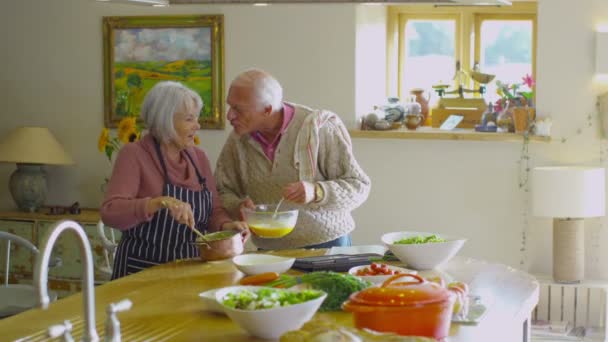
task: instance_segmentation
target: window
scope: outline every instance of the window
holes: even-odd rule
[[[388,61],[389,79],[388,84],[389,94],[396,94],[402,99],[407,98],[411,89],[419,87],[431,92],[433,85],[445,84],[452,87],[458,83],[457,68],[465,72],[471,71],[477,64],[481,72],[496,75],[495,79],[505,83],[521,83],[523,77],[527,74],[534,76],[535,72],[536,24],[536,3],[515,3],[511,7],[435,7],[426,5],[410,6],[390,6],[389,11],[388,34]],[[497,99],[495,80],[487,85],[484,97],[485,101],[493,101]],[[480,87],[467,77],[462,77],[461,81],[464,88],[476,90]],[[431,104],[437,102],[438,96],[433,93]],[[480,97],[479,93],[466,95]]]
[[[475,42],[475,61],[479,62],[480,69],[487,73],[496,75],[496,79],[508,84],[520,83],[524,75],[534,75],[533,46],[534,16],[478,15],[476,19],[476,36],[480,37]],[[496,82],[491,82],[488,86],[487,99],[496,101]]]
[[[403,88],[407,90],[414,88],[432,89],[432,84],[443,83],[451,79],[454,74],[454,66],[456,62],[456,54],[457,49],[456,36],[457,19],[447,17],[443,19],[417,19],[413,17],[408,18],[404,16],[401,20],[404,33],[402,44],[402,80]]]

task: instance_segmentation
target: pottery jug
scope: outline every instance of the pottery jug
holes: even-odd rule
[[[405,116],[405,118],[404,123],[407,128],[411,130],[416,130],[423,122],[423,118],[422,114],[416,114],[410,113]]]
[[[427,120],[429,112],[429,106],[430,94],[429,92],[426,98],[422,95],[424,95],[424,89],[420,88],[415,88],[410,91],[410,92],[414,97],[415,95],[415,102],[419,103],[421,108],[421,113],[423,117],[422,123],[423,121],[423,124]]]

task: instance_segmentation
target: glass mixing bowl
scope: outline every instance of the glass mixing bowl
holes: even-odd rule
[[[259,204],[255,206],[255,209],[244,208],[245,219],[248,224],[251,231],[257,236],[264,238],[281,238],[292,232],[296,224],[299,211],[297,209],[291,210],[282,210],[281,208],[275,213],[276,205]]]

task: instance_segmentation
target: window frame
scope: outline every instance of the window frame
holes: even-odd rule
[[[462,48],[461,47],[462,42],[461,27],[461,15],[454,13],[443,13],[439,14],[399,14],[399,38],[402,34],[406,36],[406,28],[408,21],[415,20],[453,20],[455,23],[454,50],[454,56],[455,61],[460,60]],[[407,95],[407,91],[404,84],[405,80],[405,71],[404,62],[407,56],[407,53],[405,45],[405,39],[398,39],[399,48],[398,59],[399,59],[398,68],[398,92],[400,99]]]
[[[532,21],[532,75],[536,80],[536,58],[537,36],[537,27],[536,14],[527,14],[523,13],[513,14],[476,13],[474,21],[474,38],[474,58],[473,62],[479,62],[481,58],[481,40],[476,37],[480,37],[481,27],[484,21],[488,20],[499,21],[503,20],[506,21]],[[535,95],[536,93],[535,84],[532,88]],[[475,83],[475,87],[479,86]]]
[[[480,42],[479,38],[481,23],[485,20],[532,20],[532,63],[533,77],[536,78],[537,24],[537,2],[515,2],[510,6],[499,7],[493,6],[455,6],[415,5],[400,5],[388,7],[387,29],[387,96],[396,95],[400,98],[407,96],[407,90],[403,88],[405,55],[405,40],[401,37],[405,32],[405,26],[408,20],[414,20],[427,19],[431,20],[442,19],[456,19],[455,57],[461,64],[461,68],[466,71],[472,69],[474,62],[480,58]]]

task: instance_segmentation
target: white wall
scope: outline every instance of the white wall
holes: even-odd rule
[[[594,119],[594,127],[587,127],[587,115],[597,113],[595,106],[597,94],[608,91],[608,84],[595,81],[594,74],[595,53],[594,32],[599,23],[608,23],[608,2],[601,0],[572,1],[568,0],[540,0],[539,5],[538,26],[539,30],[538,39],[537,106],[541,115],[554,117],[553,134],[553,142],[549,144],[538,144],[533,151],[533,161],[534,165],[567,164],[582,164],[606,167],[606,141],[599,139],[598,122]],[[608,254],[600,250],[601,245],[605,251],[608,241],[606,218],[586,220],[586,237],[587,255],[586,260],[587,276],[608,279]],[[531,257],[533,271],[537,269],[550,271],[552,246],[551,219],[531,219],[531,241],[534,246]],[[560,138],[566,138],[566,142],[561,142]]]
[[[0,42],[2,46],[0,74],[2,101],[0,136],[21,125],[42,125],[50,128],[78,163],[73,167],[49,167],[50,186],[48,203],[65,204],[78,200],[85,206],[97,207],[101,199],[100,184],[104,177],[110,174],[111,167],[101,154],[96,151],[96,140],[103,123],[103,104],[102,17],[126,15],[209,14],[225,14],[225,75],[226,85],[239,72],[253,66],[267,69],[282,81],[287,99],[313,106],[324,106],[339,113],[354,116],[354,38],[355,7],[350,5],[298,6],[285,5],[262,8],[247,6],[177,6],[162,8],[102,3],[91,0],[56,0],[50,1],[24,0],[4,4],[0,16]],[[212,161],[216,159],[229,130],[220,131],[200,131],[201,140]],[[0,182],[0,208],[14,208],[6,182]],[[15,166],[0,164],[0,179],[7,179]]]
[[[385,102],[387,91],[386,83],[387,61],[387,26],[386,28],[387,14],[386,7],[380,6],[365,5],[363,6],[357,6],[356,16],[355,69],[355,98],[356,118],[360,118],[373,111],[374,106]],[[345,123],[352,127],[359,123],[353,117],[344,119]]]
[[[378,75],[384,68],[379,66],[385,53],[378,41],[364,42],[365,34],[382,35],[383,11],[352,5],[277,5],[259,8],[248,6],[174,6],[170,8],[153,8],[99,3],[87,0],[22,0],[5,3],[0,14],[0,86],[0,136],[21,125],[42,125],[50,128],[78,163],[72,167],[49,167],[50,187],[49,203],[66,204],[78,200],[85,206],[97,207],[101,199],[99,185],[112,168],[96,148],[96,140],[103,123],[102,41],[101,22],[103,16],[166,14],[225,14],[225,67],[227,84],[239,71],[252,66],[265,68],[282,80],[288,100],[335,110],[346,122],[354,123],[355,113],[361,114],[386,87]],[[355,244],[378,243],[381,233],[402,229],[432,231],[468,237],[463,254],[520,266],[522,231],[527,227],[527,265],[534,271],[550,272],[550,222],[529,217],[526,225],[527,194],[518,188],[518,163],[522,143],[354,139],[354,147],[357,159],[373,180],[372,192],[368,201],[354,213],[359,227],[354,234]],[[555,136],[575,136],[563,144],[557,138],[550,144],[534,143],[530,146],[533,166],[550,163],[599,163],[600,140],[585,127],[585,115],[594,112],[595,96],[603,86],[592,83],[593,63],[593,23],[601,19],[608,21],[608,4],[603,0],[541,0],[539,6],[538,113],[553,116]],[[227,129],[223,131],[200,131],[202,144],[214,162],[228,133]],[[590,275],[608,277],[608,267],[597,243],[590,243]],[[7,187],[7,180],[15,165],[0,164],[0,209],[14,208]],[[597,219],[588,221],[588,236],[608,242],[608,234]],[[370,96],[365,89],[382,89]],[[581,135],[574,134],[578,127],[584,128]]]

